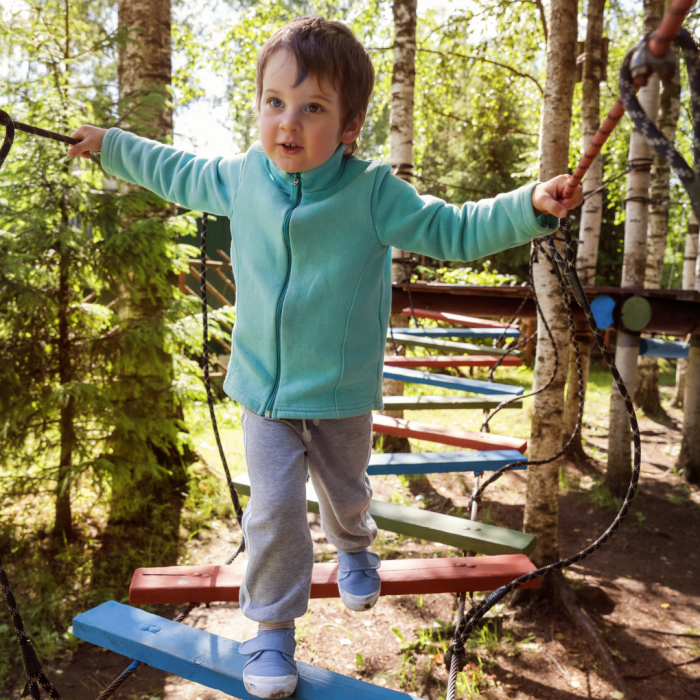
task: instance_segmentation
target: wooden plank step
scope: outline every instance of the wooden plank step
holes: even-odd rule
[[[429,367],[492,367],[498,361],[499,357],[493,356],[454,355],[440,356],[425,356],[421,357],[413,356],[391,355],[385,355],[384,360],[384,364],[398,367],[408,368]],[[522,362],[519,357],[508,355],[502,361],[499,366],[521,366]]]
[[[520,386],[471,379],[464,377],[454,377],[449,375],[395,367],[385,365],[383,371],[384,378],[398,380],[409,383],[423,384],[473,393],[492,395],[504,395],[517,396],[524,393],[524,388]]]
[[[380,453],[371,455],[367,471],[368,475],[407,474],[421,474],[463,472],[475,472],[494,471],[504,466],[523,459],[523,455],[516,450],[493,450],[489,451],[399,453]],[[525,470],[526,466],[513,468],[515,470]]]
[[[527,448],[527,440],[496,435],[492,433],[483,433],[468,431],[461,429],[391,417],[375,413],[373,417],[373,431],[378,433],[412,438],[435,442],[462,448],[490,450],[512,449],[524,453]]]
[[[114,601],[110,601],[73,618],[73,633],[76,637],[166,672],[171,673],[242,700],[253,698],[245,689],[242,678],[244,664],[249,657],[240,655],[238,642],[178,623]],[[410,697],[405,694],[351,678],[298,661],[299,681],[292,698],[299,700],[397,700]]]
[[[535,548],[535,536],[533,535],[495,526],[471,522],[462,518],[375,500],[371,500],[369,512],[379,528],[395,533],[456,547],[462,550],[491,555],[510,554],[530,554]],[[311,483],[306,483],[307,510],[318,514],[319,510],[318,499]],[[250,484],[247,473],[234,478],[233,482],[237,490],[245,495],[250,495]]]
[[[508,338],[517,338],[521,335],[517,328],[504,329],[482,328],[451,328],[447,327],[437,328],[409,328],[401,327],[401,334],[415,337],[438,338],[447,338],[452,337],[482,339],[491,339],[503,337]]]
[[[524,554],[486,557],[384,560],[378,572],[381,578],[381,595],[407,595],[491,591],[536,568]],[[243,582],[244,571],[240,566],[189,566],[138,568],[133,575],[129,591],[129,601],[131,605],[227,602],[238,602],[240,588]],[[310,599],[339,597],[337,582],[338,563],[318,563],[313,566]],[[535,589],[539,584],[538,578],[522,587]]]
[[[487,319],[446,312],[414,308],[416,318],[427,318],[464,326],[490,328],[509,328],[507,323]],[[402,310],[402,314],[409,317],[413,316],[411,308],[409,307]]]
[[[505,395],[491,398],[472,397],[436,396],[383,396],[384,410],[430,410],[453,409],[495,409],[502,401],[511,400],[512,396]],[[522,400],[516,400],[506,406],[506,408],[522,408],[523,404]]]
[[[418,337],[403,333],[394,329],[393,337],[396,344],[408,347],[412,347],[416,346],[439,350],[443,353],[453,353],[477,355],[498,356],[506,354],[507,350],[504,348],[496,348],[433,338]],[[508,355],[519,355],[519,351],[515,350]],[[391,334],[387,334],[387,341],[391,343]]]

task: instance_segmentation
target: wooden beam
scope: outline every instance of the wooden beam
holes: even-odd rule
[[[517,312],[519,318],[524,319],[537,317],[530,286],[492,287],[455,284],[417,282],[410,285],[414,307],[444,312],[477,316],[510,318]],[[645,331],[663,333],[683,337],[690,333],[697,333],[700,316],[700,291],[651,289],[636,287],[623,288],[615,287],[585,287],[584,291],[589,301],[602,294],[610,296],[620,305],[634,295],[648,299],[652,312],[652,318]],[[392,313],[400,313],[410,304],[405,283],[392,284]],[[575,321],[586,321],[583,311],[573,299],[573,295],[569,291]]]
[[[492,591],[513,580],[536,569],[526,555],[516,554],[485,557],[464,557],[383,560],[378,571],[381,579],[381,596]],[[140,568],[134,572],[129,589],[129,604],[134,605],[177,604],[184,603],[238,602],[245,572],[240,566],[184,566]],[[339,598],[337,582],[338,563],[315,563],[312,572],[310,599]],[[523,588],[538,588],[539,578],[523,585]]]
[[[461,338],[484,339],[496,339],[502,336],[505,338],[518,338],[521,332],[516,328],[466,328],[443,327],[439,328],[400,328],[401,335],[410,335],[416,337],[439,338]]]
[[[221,303],[224,305],[231,306],[231,302],[222,294],[207,280],[206,285],[207,290]],[[201,276],[198,270],[191,264],[190,269],[191,274],[201,283]]]
[[[504,395],[517,396],[524,393],[524,388],[520,386],[470,379],[463,377],[454,377],[449,375],[388,366],[384,366],[383,373],[384,378],[411,383],[423,384],[473,393],[491,395]]]
[[[110,601],[73,618],[73,634],[78,638],[166,672],[171,673],[242,700],[253,698],[245,689],[242,678],[244,665],[249,657],[239,654],[239,643],[114,601]],[[299,682],[292,697],[297,700],[407,700],[408,696],[402,693],[348,677],[297,661]]]
[[[437,396],[402,396],[383,396],[384,410],[463,410],[488,410],[496,408],[503,401],[509,400],[515,397],[508,395],[494,398],[472,397]],[[505,408],[514,409],[521,409],[524,403],[519,400],[508,404]]]
[[[416,318],[425,318],[442,321],[453,324],[458,325],[479,328],[517,328],[517,326],[510,326],[506,323],[476,317],[433,310],[414,308]],[[412,309],[409,307],[402,310],[403,316],[413,317]]]
[[[459,472],[477,472],[494,471],[509,464],[523,460],[523,455],[516,450],[492,450],[489,451],[398,453],[379,453],[371,455],[367,471],[368,475],[389,475],[446,473]],[[515,470],[525,470],[526,466],[513,468]]]
[[[495,356],[451,355],[443,356],[429,355],[420,357],[416,356],[385,355],[383,364],[397,367],[410,368],[429,367],[436,368],[459,367],[493,367],[500,358]],[[519,357],[508,355],[502,361],[499,366],[521,366],[522,362]]]
[[[463,448],[489,450],[513,449],[523,453],[527,450],[527,440],[496,435],[492,433],[480,433],[454,428],[391,417],[375,413],[373,417],[373,431],[378,433],[424,440]]]
[[[394,342],[398,345],[402,345],[408,347],[423,347],[440,351],[445,354],[450,352],[464,354],[494,356],[498,356],[506,354],[507,350],[503,348],[495,348],[433,338],[427,338],[405,334],[394,329],[393,334]],[[390,343],[393,335],[391,333],[387,335],[387,342]],[[513,351],[510,355],[517,355],[519,351]]]
[[[491,555],[508,554],[530,554],[534,549],[537,540],[533,535],[491,525],[469,521],[462,518],[375,500],[371,500],[369,512],[379,528],[400,534],[456,547],[461,550]],[[310,512],[319,513],[318,499],[312,485],[307,482],[306,487],[307,508]],[[233,482],[237,490],[245,495],[250,495],[250,483],[247,473],[234,478]]]

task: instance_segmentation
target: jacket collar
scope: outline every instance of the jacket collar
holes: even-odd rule
[[[332,186],[340,179],[344,170],[344,144],[340,144],[331,157],[323,164],[300,174],[303,193],[310,193],[319,191]],[[294,178],[294,173],[288,173],[280,168],[265,155],[266,166],[273,180],[287,192],[290,191]]]

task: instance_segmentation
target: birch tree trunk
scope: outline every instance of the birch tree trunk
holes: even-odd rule
[[[540,181],[568,172],[569,141],[575,74],[577,23],[577,3],[573,0],[553,0],[549,5],[547,55],[547,72],[541,116],[539,148]],[[562,293],[546,259],[541,256],[534,265],[533,280],[542,308],[555,340],[560,359],[557,375],[547,391],[534,397],[529,453],[529,457],[536,460],[551,456],[560,449],[568,346],[568,325]],[[558,479],[560,464],[558,460],[547,464],[529,468],[524,519],[524,530],[537,535],[537,545],[532,558],[538,567],[558,560]],[[535,389],[547,382],[553,367],[553,352],[542,323],[538,323],[538,337],[535,370]]]
[[[645,287],[658,290],[662,285],[664,258],[667,238],[670,203],[670,167],[654,150],[651,177],[651,201],[649,209],[649,222],[647,236],[647,251],[645,281]],[[640,357],[638,361],[638,374],[634,397],[635,403],[649,415],[657,414],[661,409],[658,380],[659,372],[657,357]],[[680,94],[681,90],[680,71],[677,71],[672,81],[661,90],[658,118],[658,126],[669,140],[674,141],[680,110]]]
[[[389,146],[389,158],[393,173],[407,182],[411,182],[413,174],[413,158],[415,67],[417,10],[417,0],[394,0],[393,13],[395,29],[394,42],[394,60],[392,77]],[[396,248],[391,248],[391,273],[392,283],[401,283],[407,281],[406,270],[410,274],[409,263],[405,262],[408,254]],[[410,447],[407,438],[386,436],[382,439],[384,452],[410,452]],[[403,395],[403,381],[383,379],[383,395]],[[409,320],[399,312],[398,314],[392,314],[390,320],[392,327],[399,328],[409,326]],[[403,418],[403,411],[383,411],[383,414]],[[394,345],[390,340],[386,347],[387,354],[394,354]]]
[[[691,345],[688,361],[684,399],[684,419],[682,435],[681,449],[677,465],[678,470],[682,472],[689,483],[700,485],[700,335],[691,335]],[[696,279],[696,290],[699,286]]]
[[[587,29],[582,81],[582,153],[586,149],[596,132],[600,123],[600,82],[604,75],[603,54],[603,31],[605,0],[588,0]],[[602,216],[602,192],[584,201],[581,215],[580,238],[577,253],[577,270],[583,285],[594,286]],[[579,401],[578,390],[578,379],[575,355],[573,347],[569,350],[569,361],[567,383],[568,387],[565,406],[562,435],[562,444],[566,443],[575,429]],[[577,323],[577,337],[585,390],[589,374],[592,338],[587,323]],[[603,168],[602,156],[600,154],[590,166],[583,183],[584,195],[596,189],[602,184]],[[572,451],[582,452],[580,439],[572,442]]]
[[[642,135],[635,128],[630,139],[629,161],[640,163],[628,176],[626,198],[626,214],[621,287],[642,287],[645,279],[650,167],[651,149]],[[610,409],[608,466],[605,481],[606,485],[614,495],[621,497],[626,493],[631,475],[631,434],[628,417],[624,402],[615,384],[612,385]],[[633,396],[636,379],[640,337],[620,329],[617,334],[615,361],[628,392]],[[639,91],[639,100],[642,108],[652,119],[656,120],[658,108],[659,82],[657,75],[652,75],[647,85]],[[664,5],[662,0],[644,0],[644,33],[657,29],[663,15]]]
[[[693,484],[700,485],[700,334],[696,334],[691,337],[691,344],[687,367],[686,382],[684,397],[684,418],[681,448],[677,468],[683,472],[687,481]],[[697,243],[696,245],[696,259],[694,285],[695,291],[700,292],[700,255],[697,255]]]
[[[696,269],[696,265],[698,258],[698,233],[700,229],[696,218],[691,208],[687,230],[684,251],[684,259],[682,277],[682,289],[694,289],[695,285]],[[688,361],[684,359],[677,360],[676,381],[674,392],[670,405],[676,408],[681,407],[683,404]]]

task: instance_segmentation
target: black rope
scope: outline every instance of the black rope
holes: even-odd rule
[[[538,249],[541,249],[541,243],[537,239],[533,243],[533,249],[529,261],[529,270],[532,294],[536,309],[547,334],[554,356],[554,365],[550,377],[542,387],[530,393],[512,397],[503,401],[485,417],[480,432],[489,432],[489,422],[496,414],[511,403],[535,396],[547,390],[555,379],[559,368],[559,358],[558,349],[551,330],[541,309],[534,282],[534,263],[538,262]],[[502,360],[500,358],[489,374],[489,381],[493,380],[493,373]],[[520,461],[514,465],[507,465],[503,468],[504,472],[521,465]],[[500,477],[500,469],[494,475],[499,473],[499,477],[489,479],[486,483],[491,483]],[[523,345],[530,341],[536,332],[523,341]],[[565,295],[568,302],[568,296],[564,290]]]
[[[40,686],[44,688],[52,700],[61,700],[61,695],[45,675],[44,671],[25,629],[1,556],[0,557],[0,587],[11,617],[21,655],[26,681],[25,687],[22,696],[30,695],[33,700],[40,700]],[[0,153],[0,158],[4,157]]]
[[[206,241],[208,218],[208,214],[203,212],[201,227],[200,254],[200,291],[202,306],[202,325],[203,333],[202,360],[205,386],[207,395],[207,401],[213,429],[219,453],[225,473],[230,494],[238,523],[242,530],[242,520],[243,512],[238,495],[232,480],[218,429],[210,380],[209,369],[209,345],[208,312],[206,278]]]
[[[561,219],[561,229],[567,242],[566,257],[562,258],[551,240],[544,238],[559,278],[562,272],[572,289],[574,296],[582,307],[597,343],[624,400],[630,422],[634,444],[632,472],[629,488],[619,511],[612,523],[598,539],[581,551],[570,557],[540,568],[516,579],[494,591],[483,601],[467,613],[462,624],[457,627],[450,652],[461,659],[465,659],[465,645],[470,634],[484,615],[506,595],[520,586],[532,580],[566,568],[588,557],[608,541],[619,527],[626,516],[636,493],[640,471],[641,459],[641,442],[638,424],[632,401],[598,327],[575,270],[573,247],[570,242],[570,229],[568,221]],[[525,460],[503,468],[494,474],[502,473],[517,465],[538,463]],[[484,488],[494,481],[492,476],[472,498],[477,501]],[[575,338],[575,328],[569,306],[569,321]],[[580,423],[581,407],[579,404],[579,417],[574,432],[575,436]],[[579,363],[579,388],[583,382]],[[568,303],[568,293],[565,297]],[[564,454],[561,450],[558,455]]]
[[[626,56],[620,70],[619,84],[620,96],[626,109],[636,128],[676,174],[681,181],[688,194],[693,211],[700,218],[700,164],[700,51],[693,36],[682,27],[676,35],[675,43],[681,48],[686,64],[690,86],[693,121],[693,142],[694,168],[690,167],[675,147],[673,142],[669,140],[645,113],[637,98],[630,67],[632,56],[637,49],[635,46]]]

